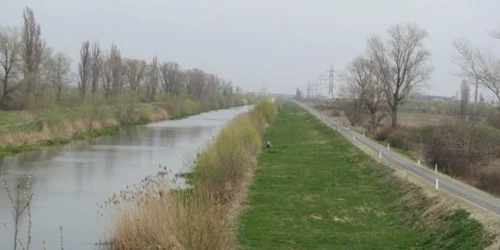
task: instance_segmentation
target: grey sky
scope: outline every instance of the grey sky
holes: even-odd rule
[[[34,9],[37,20],[42,24],[42,35],[56,50],[68,53],[76,65],[79,47],[84,40],[98,40],[107,49],[113,41],[118,44],[123,56],[149,60],[155,54],[162,61],[177,61],[185,68],[198,68],[231,79],[233,83],[249,91],[258,91],[264,84],[268,84],[270,92],[294,93],[297,87],[304,88],[307,81],[316,79],[319,73],[326,71],[332,62],[338,71],[356,56],[364,53],[366,36],[377,33],[382,34],[391,25],[408,21],[415,22],[428,31],[429,35],[425,42],[432,55],[434,70],[427,92],[442,95],[454,95],[461,81],[449,74],[457,68],[450,62],[453,38],[463,36],[480,46],[499,47],[500,42],[489,37],[487,31],[500,26],[500,5],[497,0],[352,0],[348,1],[264,0],[245,1],[241,0],[177,0],[87,0],[83,1],[65,0],[1,0],[0,25],[22,25],[22,9],[27,6]]]

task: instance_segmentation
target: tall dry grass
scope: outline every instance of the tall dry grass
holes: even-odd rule
[[[253,172],[257,165],[257,157],[261,148],[261,137],[266,127],[275,117],[277,113],[277,108],[275,104],[267,100],[259,103],[251,112],[240,115],[231,121],[197,158],[195,165],[195,171],[190,180],[194,188],[185,190],[171,190],[162,173],[151,184],[137,186],[140,191],[135,191],[128,195],[117,196],[119,201],[109,201],[115,204],[119,202],[123,209],[116,218],[112,241],[115,250],[162,249],[198,249],[202,250],[221,249],[236,249],[237,245],[235,225],[242,201],[246,198],[248,186],[251,182]]]
[[[199,113],[204,111],[243,105],[245,100],[240,96],[220,97],[216,99],[207,101],[190,99],[189,97],[161,94],[157,95],[157,102],[143,103],[140,96],[135,93],[125,93],[107,100],[102,97],[89,98],[79,105],[72,107],[66,107],[58,106],[49,100],[47,104],[42,103],[37,107],[22,112],[23,116],[18,116],[18,121],[13,121],[9,124],[0,124],[0,149],[4,147],[18,147],[24,145],[35,145],[54,138],[67,140],[72,139],[75,134],[98,131],[107,127],[114,127],[125,124],[142,124],[175,118],[179,118]]]

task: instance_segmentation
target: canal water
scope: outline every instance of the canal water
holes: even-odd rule
[[[43,238],[47,249],[60,249],[60,226],[62,226],[65,249],[74,250],[100,249],[95,244],[109,239],[110,223],[98,215],[98,205],[127,186],[139,183],[146,175],[157,174],[160,165],[166,168],[174,174],[189,171],[189,162],[226,123],[237,115],[249,110],[251,106],[235,108],[204,113],[184,119],[154,123],[143,126],[124,127],[114,136],[102,137],[84,141],[76,141],[64,146],[49,147],[38,151],[26,152],[16,156],[0,159],[0,163],[3,167],[5,176],[15,201],[16,184],[20,182],[25,183],[31,174],[31,183],[26,191],[33,194],[31,210],[32,216],[32,245],[30,249],[41,249]],[[13,233],[14,229],[13,210],[2,181],[0,188],[0,250],[13,250]],[[27,238],[28,220],[27,211],[20,217],[19,238],[25,242]]]

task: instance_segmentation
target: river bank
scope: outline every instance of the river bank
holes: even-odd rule
[[[140,182],[146,174],[156,175],[161,164],[162,172],[165,167],[171,175],[166,177],[170,184],[172,175],[190,170],[187,162],[231,120],[238,115],[248,111],[252,106],[243,106],[229,109],[206,112],[183,119],[169,120],[141,126],[122,126],[115,135],[75,141],[62,145],[47,147],[0,159],[4,168],[4,176],[10,185],[10,190],[15,193],[17,183],[22,185],[21,195],[24,191],[28,194],[33,193],[30,217],[26,211],[20,219],[19,229],[20,237],[25,245],[29,219],[31,217],[32,249],[41,249],[42,238],[46,240],[46,249],[60,249],[59,226],[63,226],[63,232],[65,249],[81,250],[100,249],[105,246],[95,246],[95,243],[109,241],[115,220],[97,206],[102,204],[115,193],[119,194],[121,190]],[[0,249],[12,249],[12,233],[14,229],[11,205],[3,187],[0,191],[0,222],[5,223],[9,231],[2,226],[0,230]],[[177,180],[175,186],[183,186],[182,180]],[[25,182],[31,178],[31,184],[26,187]]]
[[[212,140],[196,158],[193,174],[189,175],[192,188],[185,190],[173,190],[170,183],[164,179],[163,169],[155,176],[147,176],[136,186],[122,191],[117,195],[108,200],[109,210],[116,211],[116,204],[123,209],[115,215],[115,221],[111,239],[114,250],[148,249],[151,245],[163,249],[236,249],[238,244],[235,227],[241,206],[245,198],[248,185],[251,184],[253,172],[257,165],[256,158],[262,147],[261,137],[267,127],[275,118],[277,111],[276,105],[270,101],[262,101],[250,112],[237,116],[223,128],[217,137]]]
[[[198,101],[181,97],[175,97],[166,102],[160,102],[140,104],[103,105],[88,103],[79,107],[69,108],[56,108],[48,110],[39,110],[16,112],[0,112],[0,119],[4,120],[0,126],[0,158],[17,154],[26,151],[36,150],[41,147],[66,144],[73,140],[79,140],[112,135],[118,131],[120,126],[133,125],[141,125],[160,121],[181,119],[193,115],[212,110],[217,110],[244,105],[250,101],[242,98],[234,98],[231,102],[222,97],[219,103],[209,104],[203,101]]]

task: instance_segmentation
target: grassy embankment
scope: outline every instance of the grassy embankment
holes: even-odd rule
[[[60,144],[65,144],[72,140],[91,138],[106,135],[111,135],[117,132],[120,125],[136,125],[169,119],[177,119],[207,111],[243,105],[243,99],[237,95],[230,99],[222,97],[214,100],[206,100],[200,101],[178,96],[165,96],[156,102],[150,103],[141,103],[132,97],[124,97],[112,104],[101,101],[89,101],[78,107],[56,107],[45,109],[34,109],[23,111],[0,111],[0,157],[8,156],[29,150],[34,150],[41,146],[50,146]]]
[[[269,101],[262,101],[250,112],[240,115],[231,121],[197,158],[194,171],[190,178],[193,188],[186,190],[171,190],[161,171],[158,176],[147,176],[138,187],[125,190],[108,201],[111,207],[115,222],[112,241],[115,250],[160,249],[195,249],[199,250],[226,249],[236,249],[238,244],[236,233],[236,222],[240,209],[240,205],[245,198],[254,170],[257,165],[257,157],[262,148],[261,137],[268,124],[272,122],[277,112],[277,108],[275,104]],[[114,210],[116,204],[124,210]]]
[[[419,188],[394,177],[392,171],[358,149],[338,133],[321,124],[304,110],[293,104],[287,103],[272,126],[266,133],[263,139],[273,141],[273,148],[260,153],[259,166],[255,173],[254,182],[250,188],[247,210],[240,219],[240,242],[244,249],[439,249],[482,249],[490,243],[491,238],[485,231],[480,223],[470,218],[465,210],[429,209],[437,201],[426,198]]]

